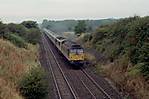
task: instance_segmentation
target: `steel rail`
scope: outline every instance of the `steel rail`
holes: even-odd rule
[[[112,99],[112,98],[100,85],[88,74],[85,70],[81,68],[81,71],[93,82],[96,86],[96,87],[100,89],[102,93],[103,92],[105,94],[108,99]]]
[[[60,88],[59,90],[58,84],[56,80],[56,78],[52,68],[51,63],[50,65],[48,61],[47,63],[50,67],[49,69],[49,67],[47,68],[51,71],[54,82],[55,86],[57,90],[57,92],[59,99],[62,99],[62,97],[60,93]],[[48,55],[47,57],[48,53],[46,49],[45,46],[46,45],[43,45],[46,55],[46,59],[49,60]]]
[[[48,42],[45,37],[43,38],[46,40],[47,44],[48,47],[49,45],[49,50],[52,54],[55,60],[56,64],[57,64],[59,69],[60,69],[60,73],[61,71],[63,78],[64,76],[64,79],[66,82],[70,90],[70,91],[72,94],[74,98],[74,99],[78,99],[76,95],[75,96],[75,92],[74,92],[72,87],[70,85],[61,67],[58,61],[57,60],[55,55],[54,54],[54,53],[48,43]]]
[[[96,99],[96,97],[86,85],[81,79],[80,80],[84,87],[88,90],[91,95],[93,99]]]

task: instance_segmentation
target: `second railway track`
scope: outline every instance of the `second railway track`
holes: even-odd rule
[[[69,83],[59,64],[56,59],[53,52],[52,51],[47,43],[47,41],[45,37],[44,38],[44,35],[42,39],[44,43],[42,44],[46,44],[44,46],[45,51],[48,56],[47,57],[48,62],[49,60],[48,66],[49,64],[49,68],[52,73],[52,75],[55,85],[57,91],[57,95],[58,99],[77,99],[77,97],[72,89],[72,88]]]

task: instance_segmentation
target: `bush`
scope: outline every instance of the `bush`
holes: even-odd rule
[[[27,45],[24,39],[17,35],[12,33],[7,33],[5,36],[5,38],[11,42],[15,45],[22,48],[26,48],[27,46]]]
[[[9,23],[6,27],[7,29],[6,33],[7,31],[11,33],[15,33],[19,36],[23,38],[25,37],[27,30],[23,25],[19,24],[10,23],[10,25]]]
[[[80,35],[81,33],[85,33],[87,29],[86,26],[86,22],[83,20],[80,21],[79,20],[77,25],[76,25],[74,30],[77,35]]]
[[[44,70],[38,67],[35,67],[31,69],[29,73],[28,73],[23,77],[24,78],[20,80],[19,84],[19,88],[22,95],[28,99],[44,99],[46,97],[47,93],[47,88],[48,88],[47,84],[47,80],[45,79],[45,75]]]
[[[31,28],[38,28],[38,25],[36,21],[25,21],[20,24],[24,25],[26,28],[30,29]]]
[[[4,36],[5,32],[6,25],[4,24],[0,21],[0,38]]]
[[[89,34],[86,34],[83,39],[83,42],[86,42],[91,40],[92,38],[93,37]]]
[[[29,30],[27,34],[26,39],[29,43],[35,44],[38,43],[39,39],[40,39],[41,33],[39,29],[38,29],[33,28]]]
[[[23,23],[19,24],[9,23],[11,24],[3,24],[0,20],[0,38],[4,38],[8,40],[12,40],[14,44],[18,46],[18,42],[24,42],[24,41],[28,43],[37,44],[40,38],[41,33],[40,32],[39,27],[38,29],[38,24],[36,22],[32,21],[24,21]],[[26,45],[21,46],[23,45],[19,45],[19,47],[23,47]],[[15,39],[17,40],[14,40]]]
[[[143,72],[143,76],[147,79],[145,80],[149,80],[149,62],[145,62],[147,63],[143,63],[141,67],[140,66],[141,72],[142,74]]]

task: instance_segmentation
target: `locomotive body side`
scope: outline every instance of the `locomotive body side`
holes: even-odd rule
[[[85,57],[84,53],[84,49],[79,45],[74,42],[70,41],[65,38],[60,36],[53,33],[52,33],[46,29],[44,29],[45,33],[47,36],[58,49],[70,63],[75,64],[83,64],[84,60],[84,55]]]

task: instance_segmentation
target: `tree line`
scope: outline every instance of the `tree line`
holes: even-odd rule
[[[28,43],[37,44],[39,40],[41,34],[39,29],[38,28],[38,24],[36,22],[32,21],[25,21],[19,24],[9,23],[10,24],[5,24],[1,22],[0,23],[0,38],[6,39],[10,41],[19,47],[24,47],[24,48],[26,47],[26,43]]]
[[[112,62],[115,60],[120,59],[128,63],[132,64],[132,66],[130,69],[128,65],[126,65],[122,64],[123,68],[123,71],[127,71],[132,72],[139,73],[144,76],[145,80],[149,80],[149,16],[143,17],[135,16],[133,17],[121,19],[117,22],[111,25],[107,25],[101,26],[97,29],[95,33],[93,33],[90,35],[86,35],[84,38],[84,42],[90,42],[92,47],[99,51],[101,53],[108,57],[111,62]]]
[[[34,64],[29,62],[31,61],[29,59],[25,59],[29,61],[28,62],[27,64],[30,65],[30,69],[22,75],[21,74],[21,79],[18,80],[17,85],[17,89],[23,98],[30,99],[45,99],[48,93],[48,82],[46,78],[46,74],[44,70],[43,69],[39,64],[35,64],[36,63],[38,63],[38,60],[34,60],[35,62]],[[0,23],[0,39],[7,40],[12,43],[16,46],[16,50],[19,46],[19,48],[25,48],[27,52],[28,49],[27,48],[28,44],[37,45],[40,39],[41,33],[38,27],[38,26],[37,22],[33,21],[25,21],[19,24],[9,23],[10,24],[5,24],[1,22]],[[7,65],[11,67],[9,68],[12,68],[10,63]],[[18,51],[20,51],[24,49],[22,49],[18,49]],[[19,68],[22,68],[23,64],[22,66],[21,64]],[[20,57],[26,57],[24,56],[26,55],[22,56]],[[8,52],[8,54],[10,53],[12,52]],[[6,75],[2,75],[2,77],[4,76]],[[13,68],[16,69],[18,68]],[[20,52],[16,52],[18,53]],[[9,59],[8,61],[10,61]],[[16,59],[15,61],[17,61]]]

